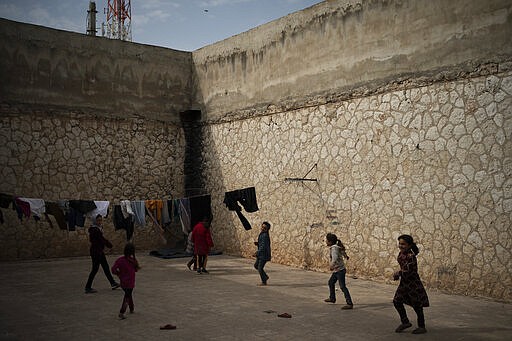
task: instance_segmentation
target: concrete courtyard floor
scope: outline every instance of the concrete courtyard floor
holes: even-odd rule
[[[425,310],[428,333],[421,335],[410,334],[417,324],[413,309],[407,308],[413,327],[400,335],[393,331],[400,322],[391,302],[396,286],[357,279],[348,278],[348,286],[355,304],[353,310],[340,310],[344,302],[341,292],[337,290],[338,300],[336,304],[323,303],[328,293],[326,284],[330,274],[302,270],[268,262],[267,268],[270,278],[268,287],[258,287],[259,276],[252,266],[253,260],[220,255],[210,257],[208,263],[210,274],[199,275],[186,269],[187,258],[161,259],[146,254],[137,256],[143,268],[138,274],[134,292],[135,314],[127,314],[127,319],[119,320],[117,314],[124,294],[120,289],[112,291],[102,271],[98,272],[93,286],[99,293],[84,294],[84,285],[90,270],[90,259],[86,257],[0,263],[0,340],[342,340],[512,340],[512,305],[484,299],[452,295],[429,291],[431,306]],[[171,324],[178,326],[176,330],[160,330],[160,325]],[[286,312],[293,318],[281,318],[276,315]],[[109,254],[108,258],[110,266],[117,256]]]

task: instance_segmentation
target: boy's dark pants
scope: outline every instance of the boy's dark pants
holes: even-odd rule
[[[102,256],[91,256],[92,262],[92,269],[89,276],[87,283],[85,287],[87,289],[91,289],[94,278],[99,269],[100,264],[101,265],[104,272],[111,285],[115,284],[116,283],[110,271],[110,269],[108,263],[104,254],[100,255]]]
[[[336,301],[335,288],[335,284],[338,280],[341,290],[343,291],[345,298],[346,302],[348,305],[352,305],[353,303],[345,282],[346,269],[344,269],[337,272],[333,272],[328,282],[330,293],[329,297],[331,301]]]
[[[269,278],[269,277],[264,270],[264,267],[267,261],[262,259],[256,258],[256,261],[254,265],[254,268],[257,269],[260,275],[262,283],[266,284],[266,283]]]

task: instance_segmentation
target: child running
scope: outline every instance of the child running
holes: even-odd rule
[[[412,306],[417,315],[418,328],[412,331],[413,334],[421,334],[426,333],[425,323],[423,307],[429,307],[429,302],[427,294],[419,276],[416,255],[420,252],[411,235],[405,234],[398,237],[398,246],[400,250],[397,260],[400,266],[400,271],[395,272],[393,278],[395,280],[401,279],[399,285],[394,296],[393,303],[400,316],[401,324],[394,330],[398,333],[412,326],[407,316],[404,304]]]
[[[125,293],[120,311],[118,316],[121,320],[126,318],[124,314],[128,306],[130,310],[130,314],[134,312],[134,306],[132,294],[135,284],[135,274],[140,268],[139,264],[135,257],[135,246],[131,243],[127,243],[124,249],[124,256],[119,257],[115,262],[111,269],[113,274],[117,275],[120,279],[120,283],[121,287]]]
[[[339,285],[345,296],[346,303],[347,304],[340,309],[353,309],[353,303],[348,289],[346,286],[345,280],[346,270],[343,258],[349,259],[346,253],[345,247],[335,234],[329,232],[326,236],[326,243],[330,250],[330,258],[329,269],[333,272],[328,282],[330,294],[328,298],[323,301],[330,303],[336,303],[335,286],[336,281],[338,281]]]

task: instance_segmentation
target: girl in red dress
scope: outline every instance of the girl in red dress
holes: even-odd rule
[[[401,324],[394,330],[398,333],[412,326],[407,316],[404,304],[412,306],[417,315],[418,328],[412,331],[413,334],[421,334],[426,333],[425,323],[423,307],[429,307],[429,302],[427,294],[419,276],[416,255],[420,252],[411,235],[401,235],[398,238],[400,252],[397,258],[401,270],[394,273],[394,280],[401,279],[393,300],[394,305],[400,316]]]

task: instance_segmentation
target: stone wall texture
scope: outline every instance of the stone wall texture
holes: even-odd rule
[[[211,173],[207,178],[212,180],[222,178],[222,182],[211,181],[212,192],[218,195],[215,201],[221,202],[223,191],[255,185],[258,196],[260,212],[246,214],[256,228],[248,232],[243,229],[235,214],[219,207],[216,213],[215,238],[224,250],[249,257],[255,250],[251,242],[257,238],[261,221],[269,220],[272,224],[273,261],[318,270],[325,269],[326,259],[325,234],[333,231],[344,243],[351,258],[347,263],[349,274],[376,279],[388,280],[396,269],[397,237],[405,232],[414,236],[420,248],[419,260],[421,277],[428,286],[466,294],[473,294],[508,299],[512,297],[511,217],[512,213],[512,72],[505,73],[392,92],[209,126],[210,131],[208,145],[212,146],[207,158]],[[315,178],[316,182],[286,181],[285,178],[300,178],[309,172],[307,178]]]
[[[166,123],[140,119],[108,119],[70,113],[66,115],[52,115],[48,113],[39,114],[5,115],[0,118],[0,157],[2,164],[0,175],[2,179],[1,192],[28,198],[41,198],[48,201],[67,200],[108,200],[113,206],[123,200],[140,200],[170,198],[172,194],[181,192],[183,188],[184,141],[181,129]],[[88,236],[87,231],[90,221],[86,220],[86,229],[77,227],[76,231],[61,231],[51,215],[52,226],[44,219],[37,221],[31,218],[20,221],[14,211],[2,209],[6,223],[0,225],[0,259],[24,259],[84,255],[88,254]],[[141,250],[167,246],[148,217],[145,228],[136,227],[134,241]],[[105,221],[105,236],[113,242],[116,252],[122,252],[126,239],[125,230],[114,231],[112,220],[108,217]],[[171,243],[176,240],[181,229],[173,225],[164,235]]]
[[[397,237],[403,233],[412,234],[420,246],[419,270],[427,288],[512,301],[512,176],[512,3],[507,0],[429,0],[330,0],[190,53],[103,39],[0,20],[0,143],[0,192],[49,200],[81,199],[118,201],[122,199],[156,199],[185,196],[188,187],[198,185],[212,195],[212,232],[216,248],[233,255],[252,256],[261,221],[270,221],[274,262],[325,272],[328,256],[324,241],[326,232],[334,232],[345,244],[349,253],[348,274],[387,282],[397,266]],[[86,231],[60,231],[43,221],[19,221],[12,211],[3,210],[6,222],[0,225],[0,260],[87,255],[88,245]],[[223,205],[224,192],[255,186],[260,210],[246,215],[254,229],[245,231],[235,214]],[[135,243],[144,250],[164,245],[149,222],[145,229],[136,229]],[[124,243],[124,231],[115,231],[108,221],[105,233],[121,248]],[[168,231],[168,239],[175,242],[181,237],[177,224]],[[305,177],[314,181],[286,180]]]
[[[512,56],[512,3],[505,1],[364,1],[326,1],[305,10],[193,52],[196,99],[204,113],[207,130],[205,164],[209,189],[221,204],[223,191],[255,186],[261,211],[247,215],[257,228],[263,219],[271,221],[274,261],[324,271],[327,257],[324,240],[326,232],[335,232],[345,243],[351,256],[348,266],[349,274],[387,281],[396,267],[397,237],[403,233],[413,234],[422,249],[419,258],[421,276],[429,287],[462,293],[512,300],[510,175],[511,171],[511,106],[510,75]],[[234,214],[220,205],[215,213],[215,237],[225,250],[251,256],[259,229],[245,232]],[[306,175],[318,181],[284,181]]]

